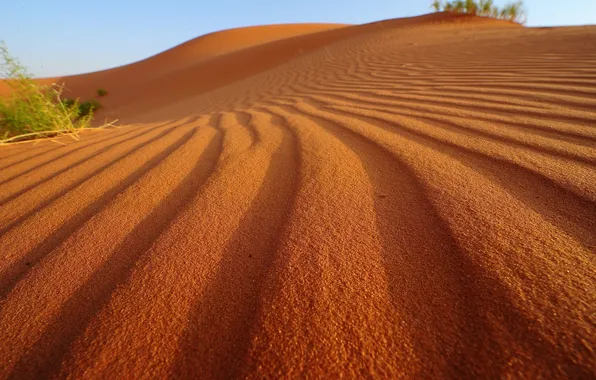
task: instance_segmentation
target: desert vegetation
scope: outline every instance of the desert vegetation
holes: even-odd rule
[[[7,142],[61,134],[74,134],[81,129],[89,127],[93,116],[93,111],[101,107],[100,102],[94,99],[89,101],[81,102],[77,99],[67,99],[63,98],[64,85],[53,83],[49,85],[41,85],[35,82],[24,66],[15,58],[11,56],[7,47],[4,43],[0,43],[0,76],[11,89],[10,94],[4,98],[0,98],[0,142]]]
[[[526,22],[526,14],[522,0],[509,3],[501,7],[495,4],[493,0],[456,0],[450,1],[434,0],[431,4],[431,8],[437,12],[444,11],[472,14],[489,17],[507,20],[518,23],[523,24]]]

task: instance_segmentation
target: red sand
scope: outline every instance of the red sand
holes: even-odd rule
[[[596,372],[596,27],[528,28],[478,17],[437,14],[358,26],[318,25],[267,26],[226,31],[201,37],[141,62],[101,72],[63,78],[74,95],[88,97],[99,87],[109,90],[101,117],[117,117],[129,126],[81,133],[81,140],[40,141],[0,147],[0,364],[0,378],[219,378],[223,377],[350,378],[595,378]]]

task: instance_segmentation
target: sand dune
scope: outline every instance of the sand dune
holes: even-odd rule
[[[596,376],[596,55],[596,27],[526,28],[484,18],[437,14],[356,26],[321,25],[255,28],[203,37],[146,60],[107,71],[65,78],[73,93],[84,95],[101,86],[110,89],[104,114],[131,123],[123,128],[85,132],[78,141],[24,143],[0,148],[0,342],[0,378],[209,378],[236,377],[339,378],[592,378]]]

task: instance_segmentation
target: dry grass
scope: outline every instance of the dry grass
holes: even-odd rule
[[[24,66],[15,58],[11,56],[5,43],[0,43],[0,53],[2,60],[0,64],[0,76],[6,79],[6,83],[11,89],[10,95],[5,98],[0,98],[0,144],[42,137],[55,136],[67,134],[74,136],[82,130],[91,128],[91,122],[93,118],[93,112],[101,106],[97,100],[80,103],[78,99],[74,100],[62,98],[64,86],[54,83],[50,85],[40,85],[34,82]]]

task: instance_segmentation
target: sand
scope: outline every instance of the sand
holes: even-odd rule
[[[122,128],[83,132],[79,141],[66,138],[0,147],[0,378],[348,378],[595,378],[596,365],[596,27],[528,28],[478,17],[437,14],[356,26],[322,25],[267,26],[220,32],[199,38],[141,62],[101,72],[62,78],[75,96],[90,96],[99,86],[109,91],[99,118],[119,117]]]

